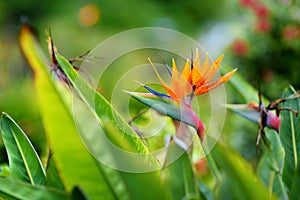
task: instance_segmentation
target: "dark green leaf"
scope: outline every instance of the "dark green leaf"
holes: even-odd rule
[[[259,176],[260,176],[262,180],[269,189],[269,191],[275,194],[282,199],[288,199],[288,196],[287,191],[284,184],[282,180],[282,173],[284,161],[284,150],[281,144],[279,136],[277,132],[273,130],[267,129],[266,132],[267,139],[269,140],[270,145],[270,149],[266,149],[266,151],[260,161],[257,172]]]
[[[80,187],[76,186],[75,186],[72,191],[71,195],[71,199],[74,200],[88,200],[87,196],[86,196]]]
[[[1,118],[0,127],[3,140],[9,158],[10,176],[11,179],[25,181],[30,183],[33,185],[43,185],[46,179],[44,170],[41,162],[34,148],[26,135],[19,127],[7,114],[3,113]]]
[[[65,189],[64,185],[62,181],[54,160],[51,154],[48,159],[46,171],[46,178],[47,176],[46,182],[46,186],[52,187],[58,189],[65,191]]]
[[[27,183],[14,180],[2,178],[0,178],[0,192],[1,192],[15,198],[15,199],[26,200],[41,200],[39,199],[48,200],[54,200],[52,199],[59,200],[64,200],[69,199],[67,193],[63,192],[64,191],[53,189],[55,188],[50,188],[42,186],[34,186],[30,184]],[[0,196],[1,198],[1,193]]]
[[[288,188],[290,189],[292,184],[292,180],[299,161],[298,160],[300,153],[300,116],[296,117],[292,112],[288,111],[282,111],[281,114],[280,137],[283,147],[285,151],[285,156],[283,172],[283,180]],[[299,98],[295,98],[287,101],[282,104],[282,108],[291,108],[299,113]],[[283,94],[283,98],[287,97],[297,92],[291,86],[285,90]]]
[[[293,182],[290,193],[290,199],[297,199],[299,200],[300,198],[300,192],[299,188],[300,184],[300,165],[298,165],[298,167],[295,173],[293,180]],[[299,160],[300,158],[300,157],[298,158]]]

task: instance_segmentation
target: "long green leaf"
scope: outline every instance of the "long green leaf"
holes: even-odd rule
[[[111,185],[114,189],[116,193],[116,197],[120,199],[139,199],[143,196],[143,199],[157,199],[159,198],[164,199],[168,199],[166,187],[160,182],[159,177],[159,171],[152,171],[144,173],[140,173],[131,172],[124,172],[109,168],[99,163],[99,166],[106,175]],[[100,139],[98,140],[94,140],[93,142],[98,145],[102,145],[102,150],[97,150],[102,152],[101,156],[109,156],[112,161],[116,162],[116,166],[121,166],[127,163],[138,166],[137,169],[143,167],[143,163],[141,163],[133,157],[133,158],[114,153],[114,147],[105,143],[101,143]],[[108,119],[104,119],[103,128],[106,135],[111,135],[111,138],[117,137],[122,134],[116,126]],[[151,190],[148,189],[151,188]]]
[[[290,189],[292,184],[292,180],[296,169],[299,164],[298,158],[300,154],[300,116],[296,117],[292,112],[288,111],[282,111],[281,114],[280,137],[283,146],[285,151],[285,157],[283,173],[283,179],[288,188]],[[282,104],[282,107],[287,108],[291,108],[299,113],[299,98],[295,98],[287,101]],[[295,93],[295,91],[291,86],[285,90],[283,94],[283,98],[287,97]]]
[[[137,153],[149,153],[147,148],[139,137],[136,133],[120,115],[120,114],[115,111],[107,100],[86,82],[82,77],[78,76],[78,74],[70,63],[65,58],[58,54],[56,54],[57,61],[69,79],[76,91],[82,99],[86,104],[92,113],[95,114],[100,123],[103,123],[103,121],[109,119],[119,130],[123,134],[116,137],[118,138],[109,138],[114,141],[118,142],[122,138],[123,142],[120,142],[117,144],[125,150],[131,151]],[[153,158],[149,165],[153,165],[158,164],[155,158]]]
[[[172,140],[167,149],[167,154],[165,162],[166,167],[163,170],[161,176],[161,180],[167,184],[171,193],[172,199],[201,199],[199,188],[196,179],[195,175],[192,168],[190,159],[187,153],[181,148]]]
[[[242,103],[248,103],[252,101],[254,102],[258,102],[258,93],[256,89],[252,86],[237,72],[230,78],[230,80],[228,82],[240,95],[243,98],[244,102]],[[227,67],[223,66],[221,70],[224,71],[226,71],[231,70]]]
[[[48,200],[54,200],[52,199],[59,200],[64,200],[69,199],[68,195],[64,192],[53,188],[49,188],[44,186],[34,186],[30,184],[14,180],[2,178],[0,178],[0,192],[1,192],[12,197],[16,199],[25,200],[41,200],[39,199]],[[1,193],[0,196],[1,198]]]
[[[1,129],[1,134],[8,154],[10,170],[10,179],[25,181],[34,185],[44,185],[46,178],[44,170],[41,161],[38,156],[37,153],[26,135],[20,128],[6,113],[2,113],[1,122],[0,121]]]
[[[193,119],[191,115],[186,113],[190,112],[189,111],[184,109],[184,108],[177,107],[174,105],[170,103],[164,102],[163,101],[149,98],[147,98],[140,96],[135,93],[131,92],[128,92],[133,98],[146,105],[156,110],[161,113],[166,113],[164,114],[172,118],[180,121],[184,123],[192,126],[197,129],[197,124],[195,124]]]
[[[288,196],[287,191],[284,184],[282,180],[282,175],[284,160],[284,154],[285,156],[284,150],[281,144],[279,136],[277,132],[273,130],[267,129],[266,131],[266,135],[270,143],[270,149],[267,149],[260,161],[257,172],[263,181],[269,189],[269,192],[272,193],[276,194],[280,199],[288,199]]]
[[[293,182],[290,193],[290,199],[297,199],[299,200],[300,194],[299,186],[300,184],[300,165],[298,165],[298,167],[294,176],[293,181]],[[299,158],[300,160],[300,157]]]
[[[222,199],[228,199],[229,197],[233,199],[275,199],[277,198],[271,195],[273,194],[269,194],[268,190],[258,177],[253,173],[253,169],[251,167],[240,155],[219,143],[217,143],[212,152],[212,154],[215,159],[215,161],[223,173],[223,176],[221,184],[221,188],[226,187],[226,190],[221,190],[218,196]]]
[[[246,104],[228,104],[225,106],[235,113],[253,122],[258,123],[259,121],[260,116],[260,112],[256,110],[249,108],[248,109]]]
[[[46,171],[47,180],[46,181],[46,186],[52,187],[58,189],[65,191],[65,187],[61,178],[59,172],[57,168],[54,160],[52,156],[53,155],[50,155],[47,162]]]
[[[49,70],[48,62],[45,57],[30,27],[26,26],[22,28],[19,38],[20,45],[23,53],[26,59],[34,73],[35,85],[38,96],[39,104],[50,148],[52,150],[54,159],[63,179],[67,190],[70,191],[74,186],[79,185],[87,194],[91,199],[96,199],[100,196],[105,199],[113,199],[113,196],[107,184],[100,173],[93,157],[89,154],[79,138],[73,119],[64,101],[57,88]]]

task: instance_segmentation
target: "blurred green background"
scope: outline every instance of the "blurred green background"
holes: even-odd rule
[[[184,1],[174,0],[150,0],[140,1],[136,0],[90,1],[60,1],[56,0],[45,2],[34,0],[22,1],[12,0],[0,1],[0,110],[9,113],[20,125],[29,136],[41,155],[45,152],[45,141],[42,123],[33,86],[33,77],[21,54],[18,44],[18,33],[22,24],[29,23],[35,27],[45,52],[47,52],[45,31],[51,29],[55,44],[63,55],[67,57],[74,57],[86,51],[94,48],[98,43],[111,36],[120,32],[139,27],[161,27],[173,29],[189,36],[200,42],[215,60],[222,53],[226,54],[222,65],[240,68],[238,72],[256,88],[258,78],[262,87],[262,93],[270,99],[279,98],[283,90],[288,84],[292,84],[298,90],[300,86],[300,72],[299,68],[300,48],[300,1],[284,0],[269,0],[265,1],[251,0],[230,0],[200,1],[188,0]],[[247,159],[255,163],[257,152],[255,141],[257,126],[248,122],[240,117],[228,112],[222,137],[233,145]],[[231,88],[226,85],[228,102],[233,103],[242,103]],[[111,80],[121,75],[116,72],[101,85],[109,85]],[[1,144],[1,152],[0,163],[6,162],[5,151]],[[133,66],[130,59],[124,59],[123,65]],[[104,96],[110,97],[110,91],[102,89]]]

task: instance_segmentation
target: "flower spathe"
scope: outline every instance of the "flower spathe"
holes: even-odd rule
[[[170,85],[166,84],[159,74],[151,60],[149,58],[149,61],[153,68],[157,76],[165,90],[167,92],[171,99],[177,102],[181,102],[187,97],[193,97],[194,95],[198,95],[206,93],[214,89],[224,83],[227,82],[237,69],[235,69],[224,75],[220,77],[215,80],[214,79],[219,69],[223,56],[223,54],[211,64],[210,63],[208,55],[206,53],[205,59],[203,63],[201,63],[201,55],[202,51],[198,52],[197,49],[195,59],[191,61],[187,59],[181,74],[180,74],[178,70],[174,59],[172,59],[172,63],[171,78]],[[157,96],[164,96],[162,94],[155,92],[151,89],[145,88],[150,92]]]

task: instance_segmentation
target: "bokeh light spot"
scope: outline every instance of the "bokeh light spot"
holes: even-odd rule
[[[80,9],[79,14],[79,19],[80,23],[84,26],[92,26],[96,24],[99,20],[100,16],[100,10],[97,5],[91,4],[87,4]]]

